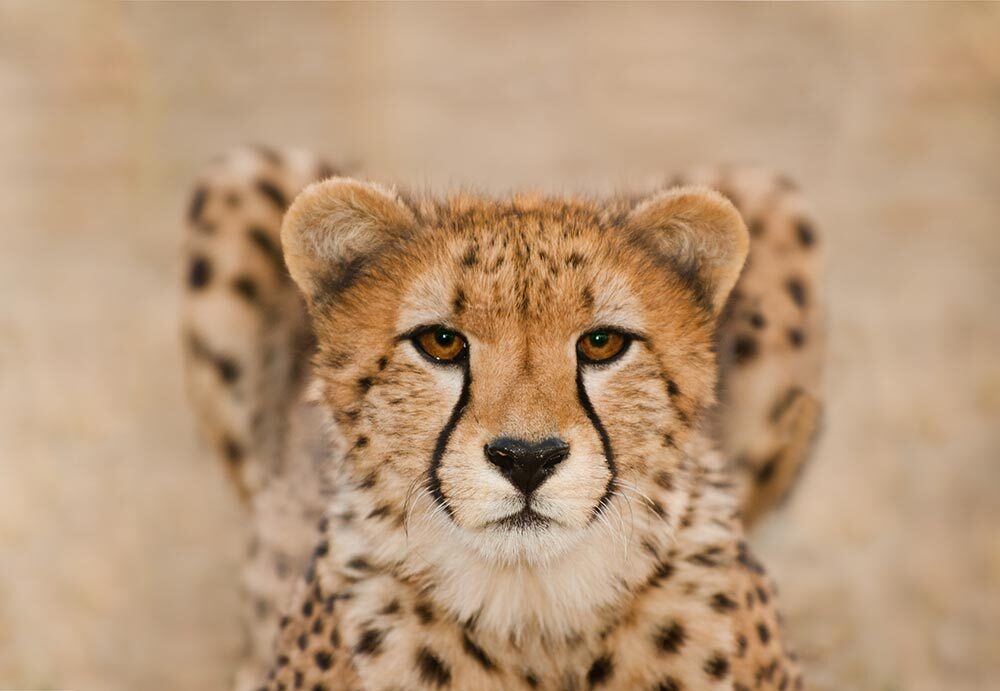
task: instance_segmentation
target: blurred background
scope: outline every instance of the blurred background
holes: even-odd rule
[[[602,191],[703,162],[761,162],[794,176],[814,201],[828,255],[831,310],[827,429],[793,500],[753,537],[780,585],[788,625],[816,689],[994,689],[1000,676],[1000,23],[1000,4],[620,5],[243,5],[2,2],[0,18],[0,688],[226,689],[241,645],[237,586],[244,517],[222,471],[198,440],[182,386],[178,325],[181,222],[193,178],[211,155],[247,142],[307,147],[376,178],[440,188],[459,183],[498,192],[517,187]]]

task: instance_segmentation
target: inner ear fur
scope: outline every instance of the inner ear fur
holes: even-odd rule
[[[665,263],[702,296],[716,315],[721,311],[742,270],[749,248],[749,235],[741,215],[728,199],[711,189],[699,187],[682,187],[659,193],[638,204],[628,216],[627,226],[633,240],[651,252],[658,263]]]
[[[304,294],[311,307],[334,299],[354,282],[374,258],[388,245],[408,235],[417,226],[416,218],[411,210],[394,191],[376,184],[347,178],[332,178],[310,185],[298,195],[284,217],[281,232],[281,240],[286,263],[292,277]]]

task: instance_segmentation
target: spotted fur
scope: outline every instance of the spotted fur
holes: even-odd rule
[[[821,423],[823,358],[825,345],[825,304],[821,239],[811,211],[802,193],[786,178],[755,168],[729,169],[696,170],[679,180],[707,186],[724,193],[742,213],[751,235],[750,252],[739,281],[730,298],[719,325],[720,404],[715,416],[713,434],[733,469],[745,522],[749,525],[781,502],[788,494],[806,464]]]
[[[301,395],[309,370],[308,358],[313,346],[304,303],[286,268],[280,245],[279,226],[289,203],[310,182],[332,176],[335,171],[315,156],[301,152],[246,147],[214,160],[202,173],[188,206],[185,251],[185,300],[182,335],[188,386],[201,427],[249,509],[251,533],[242,583],[248,649],[236,686],[248,689],[262,674],[264,660],[270,661],[278,622],[295,578],[300,576],[315,541],[315,527],[323,512],[318,468],[337,440],[320,442],[314,413]]]
[[[189,374],[203,420],[251,505],[255,534],[245,578],[253,643],[238,686],[269,677],[270,688],[741,688],[793,688],[801,677],[782,641],[769,582],[743,541],[734,497],[751,520],[782,497],[801,467],[816,427],[821,319],[817,236],[797,194],[786,182],[756,171],[700,172],[687,178],[719,189],[739,207],[752,235],[749,264],[728,279],[637,225],[644,202],[561,200],[524,196],[501,203],[461,195],[444,201],[404,199],[378,189],[368,216],[396,229],[389,242],[344,243],[330,256],[286,241],[285,255],[312,308],[312,330],[320,337],[311,372],[304,352],[312,352],[308,317],[275,246],[282,205],[310,180],[331,171],[304,157],[249,151],[224,159],[207,173],[192,203],[187,328]],[[583,315],[606,306],[611,293],[648,295],[630,308],[671,332],[654,358],[602,383],[616,403],[589,401],[591,386],[550,366],[563,355],[543,338],[487,368],[428,381],[419,361],[401,360],[397,304],[420,312],[422,302],[498,341],[569,313]],[[570,444],[606,461],[551,489],[592,507],[561,535],[472,536],[448,527],[480,519],[491,495],[483,487],[461,499],[483,475],[449,448],[468,448],[485,433],[467,426],[489,420],[505,409],[509,428],[530,436],[567,426],[580,435]],[[313,228],[340,212],[306,194],[292,217]],[[232,192],[275,213],[244,218],[228,201]],[[583,545],[601,570],[568,558]],[[514,571],[496,579],[497,562]],[[467,561],[440,555],[458,548]],[[644,224],[671,223],[653,214]]]

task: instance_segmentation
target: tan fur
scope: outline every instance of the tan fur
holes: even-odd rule
[[[609,655],[613,669],[606,688],[655,688],[669,677],[695,688],[715,683],[715,656],[727,660],[721,683],[792,685],[797,673],[783,649],[766,579],[743,546],[725,460],[710,451],[712,436],[733,448],[763,437],[783,458],[765,483],[745,455],[736,470],[745,504],[754,515],[785,492],[804,457],[809,398],[796,394],[758,435],[732,407],[749,400],[773,413],[774,400],[788,390],[768,383],[753,361],[732,362],[729,349],[743,326],[735,306],[759,271],[760,224],[741,275],[747,237],[740,216],[716,194],[688,189],[655,195],[643,202],[563,200],[524,196],[497,203],[463,195],[444,200],[406,200],[386,189],[341,180],[310,188],[287,214],[283,236],[289,268],[312,306],[318,341],[315,396],[294,406],[288,396],[277,396],[288,427],[269,447],[249,441],[248,449],[282,449],[261,459],[269,470],[251,492],[258,539],[245,578],[255,612],[254,643],[240,686],[262,677],[279,612],[285,610],[292,574],[300,573],[321,511],[327,514],[318,558],[289,608],[273,678],[293,689],[297,667],[307,688],[389,688],[427,685],[427,672],[416,660],[421,642],[448,666],[450,688],[528,688],[529,673],[541,688],[585,688],[597,661]],[[512,535],[486,525],[515,506],[509,485],[481,462],[483,442],[498,433],[538,438],[558,432],[567,437],[575,453],[538,492],[537,500],[564,525]],[[438,473],[452,515],[446,515],[423,481],[434,444],[463,388],[460,374],[429,365],[395,337],[414,326],[448,320],[469,336],[474,376],[467,408],[452,433]],[[597,436],[576,398],[574,342],[583,328],[620,325],[655,333],[618,365],[584,375],[593,404],[619,453],[611,502],[590,521],[610,477]],[[657,655],[655,627],[683,620],[685,655]],[[721,309],[722,407],[715,408],[714,320]],[[201,397],[207,418],[235,394],[216,383],[216,398]],[[380,655],[351,652],[380,630]],[[769,177],[773,205],[789,193]],[[722,186],[747,217],[748,201]],[[787,263],[795,256],[788,248],[770,255]],[[463,642],[470,635],[490,668]],[[204,322],[202,340],[212,342],[214,324]],[[790,376],[807,378],[813,371],[801,366]],[[725,177],[737,189],[742,172]],[[769,639],[762,642],[757,624],[766,625]],[[780,228],[766,213],[766,230]],[[191,370],[207,364],[193,355]],[[733,301],[725,299],[739,275]],[[214,433],[231,434],[224,421]]]

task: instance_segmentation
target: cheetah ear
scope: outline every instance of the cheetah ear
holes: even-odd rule
[[[742,270],[749,249],[749,235],[741,215],[729,200],[720,194],[707,188],[683,187],[656,194],[634,208],[626,221],[629,237],[652,254],[657,261],[681,276],[711,307],[714,314],[720,313]]]
[[[306,297],[311,307],[332,301],[360,277],[365,268],[386,246],[411,232],[418,225],[414,214],[393,191],[373,183],[360,182],[349,178],[333,178],[310,185],[300,193],[285,215],[280,233],[285,260],[291,275]]]

